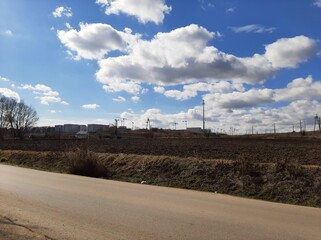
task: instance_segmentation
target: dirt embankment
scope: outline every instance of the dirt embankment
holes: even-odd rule
[[[190,158],[174,156],[159,156],[130,154],[96,153],[80,149],[70,152],[44,152],[1,150],[0,155],[1,161],[6,163],[45,170],[68,173],[73,172],[77,174],[108,178],[110,179],[150,184],[216,192],[248,197],[280,202],[321,207],[321,165],[303,165],[296,161],[290,161],[285,158],[274,162],[258,162],[243,155],[234,160],[228,159],[212,159]]]

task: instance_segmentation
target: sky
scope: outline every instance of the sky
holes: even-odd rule
[[[321,0],[173,0],[15,0],[0,0],[0,95],[16,99],[34,107],[40,119],[38,126],[51,126],[68,123],[81,124],[113,124],[115,119],[123,119],[122,124],[128,127],[144,128],[149,118],[153,127],[169,129],[184,129],[188,127],[202,127],[202,101],[204,100],[206,127],[215,132],[242,134],[252,132],[272,132],[275,123],[278,132],[299,131],[300,120],[306,125],[307,130],[313,130],[316,114],[321,115]]]

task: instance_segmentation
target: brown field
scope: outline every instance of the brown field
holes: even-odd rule
[[[313,138],[293,138],[285,137],[273,139],[237,137],[219,138],[147,138],[96,140],[49,140],[25,141],[7,140],[0,143],[0,161],[5,163],[58,172],[64,172],[89,176],[106,178],[140,183],[142,181],[150,184],[224,193],[273,201],[311,206],[321,207],[321,139]]]
[[[229,138],[224,138],[146,138],[124,139],[94,140],[38,140],[34,141],[30,140],[23,141],[9,140],[0,143],[0,149],[5,150],[49,151],[65,151],[75,146],[87,147],[90,151],[102,153],[118,153],[144,155],[167,156],[174,156],[186,158],[191,157],[202,159],[222,159],[237,160],[241,157],[257,163],[274,163],[282,160],[299,163],[305,165],[321,165],[321,139],[313,138],[283,138],[275,139],[253,138]]]

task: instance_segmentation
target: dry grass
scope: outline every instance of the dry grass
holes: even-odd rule
[[[257,163],[241,155],[238,160],[184,158],[176,157],[143,155],[127,154],[93,153],[84,148],[79,148],[62,153],[42,152],[4,151],[0,152],[0,156],[4,156],[8,160],[7,163],[53,171],[59,171],[94,177],[101,177],[125,181],[150,184],[216,192],[280,202],[312,206],[321,207],[321,170],[320,166],[305,166],[298,163],[289,161],[279,161],[275,163]]]
[[[79,175],[100,178],[107,178],[108,176],[108,172],[106,167],[101,163],[99,159],[98,154],[90,151],[86,148],[81,148],[77,147],[65,153],[66,157],[68,161],[68,165],[69,173]]]

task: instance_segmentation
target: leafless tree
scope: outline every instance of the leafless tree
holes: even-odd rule
[[[8,121],[7,120],[7,111],[8,101],[9,99],[5,97],[1,97],[0,100],[0,140],[3,139],[4,135],[5,132],[9,125]]]
[[[37,113],[33,108],[33,107],[26,105],[23,101],[19,102],[13,99],[5,98],[1,98],[3,103],[3,107],[2,105],[1,110],[0,116],[3,117],[1,122],[3,122],[4,129],[5,129],[9,127],[13,130],[14,137],[18,137],[23,140],[25,132],[29,129],[35,125],[39,119],[37,115]]]

